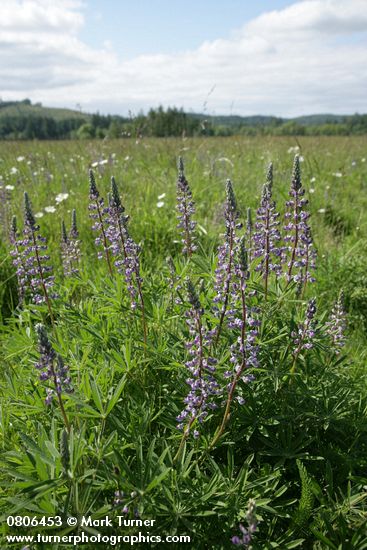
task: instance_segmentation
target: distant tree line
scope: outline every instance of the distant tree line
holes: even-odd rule
[[[69,111],[65,111],[65,115],[52,116],[52,109],[43,108],[40,104],[32,105],[29,99],[18,102],[0,102],[0,139],[16,140],[77,139],[95,139],[109,138],[191,136],[205,135],[210,136],[220,136],[243,135],[249,136],[264,135],[268,136],[305,135],[358,135],[367,133],[367,115],[357,115],[327,119],[315,116],[312,123],[305,123],[295,120],[289,120],[273,117],[251,117],[247,119],[239,117],[214,117],[185,113],[182,109],[161,107],[150,109],[146,115],[142,112],[128,118],[115,115],[87,114]],[[18,108],[9,111],[13,106]]]

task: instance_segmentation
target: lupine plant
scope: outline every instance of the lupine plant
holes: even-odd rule
[[[79,232],[77,227],[76,214],[76,210],[73,208],[72,215],[72,222],[70,231],[68,236],[64,221],[62,221],[61,232],[61,253],[63,270],[65,277],[73,276],[79,274],[79,265],[81,256],[79,240]]]
[[[25,191],[24,196],[24,225],[22,237],[17,238],[17,234],[15,220],[13,220],[12,233],[13,248],[12,253],[14,257],[13,263],[17,269],[17,275],[20,281],[20,295],[23,297],[26,292],[30,293],[33,302],[37,305],[46,302],[52,323],[54,318],[51,305],[51,299],[57,297],[57,294],[51,291],[55,278],[51,275],[52,267],[49,263],[50,257],[47,253],[48,248],[46,242],[46,238],[39,234],[40,227],[37,223],[33,214],[30,201],[27,193]]]
[[[259,365],[258,358],[258,346],[256,341],[258,337],[258,327],[261,323],[257,317],[259,312],[257,308],[250,305],[248,301],[249,293],[247,287],[247,281],[249,277],[247,251],[245,247],[245,238],[242,236],[237,253],[237,258],[234,258],[234,281],[232,287],[232,304],[231,309],[227,311],[227,319],[228,327],[238,334],[235,340],[230,347],[230,360],[231,368],[225,371],[224,376],[226,383],[224,390],[226,399],[222,421],[212,441],[211,446],[215,445],[223,433],[230,416],[230,410],[234,397],[241,406],[246,402],[239,387],[240,382],[247,384],[255,379],[253,372]]]
[[[38,323],[35,328],[37,333],[40,357],[35,366],[39,373],[39,379],[43,382],[50,382],[51,386],[46,388],[47,396],[44,403],[51,405],[54,395],[56,394],[60,410],[67,430],[70,431],[70,424],[66,414],[62,396],[63,393],[72,393],[71,380],[68,369],[65,365],[61,356],[55,352],[50,342],[44,325]]]
[[[89,180],[90,184],[89,193],[90,202],[89,207],[90,213],[90,217],[94,222],[92,229],[98,233],[94,243],[99,247],[102,247],[102,251],[98,251],[98,258],[101,259],[105,257],[111,277],[113,276],[109,245],[106,234],[106,216],[108,213],[108,208],[105,207],[104,200],[101,196],[97,187],[93,171],[89,170]]]
[[[308,302],[304,320],[299,324],[298,329],[291,334],[294,344],[293,356],[294,358],[292,367],[291,371],[293,374],[296,368],[296,363],[299,356],[302,350],[309,350],[313,347],[315,334],[316,322],[315,316],[316,312],[316,300],[317,299],[313,298]]]
[[[270,273],[273,272],[278,276],[280,276],[282,269],[280,260],[281,256],[281,245],[280,247],[281,235],[279,229],[280,222],[279,219],[279,214],[276,210],[275,203],[272,199],[273,175],[273,167],[270,163],[267,174],[267,180],[263,187],[261,205],[257,211],[255,227],[256,231],[253,236],[254,248],[253,257],[260,259],[255,269],[262,274],[264,281],[264,289],[265,299],[267,299],[268,289],[268,284]]]
[[[341,348],[345,347],[346,336],[345,338],[346,322],[346,313],[344,309],[344,296],[342,291],[341,291],[338,298],[333,307],[330,315],[330,319],[327,321],[326,326],[327,332],[331,338],[335,354],[338,355],[341,353]]]
[[[215,330],[211,330],[206,327],[203,321],[204,311],[194,286],[188,278],[186,282],[188,301],[190,307],[186,312],[186,321],[191,339],[185,344],[190,358],[186,361],[185,365],[189,373],[186,382],[190,388],[188,394],[185,398],[185,408],[177,418],[178,424],[178,428],[183,431],[183,440],[186,439],[191,432],[194,425],[200,426],[208,415],[208,411],[216,408],[216,404],[214,398],[219,394],[219,386],[215,376],[215,369],[217,360],[209,354],[215,333]],[[200,432],[197,426],[193,431],[194,438],[199,437]]]
[[[180,229],[182,237],[181,241],[183,245],[182,251],[189,259],[198,247],[195,243],[196,237],[195,233],[196,223],[192,218],[195,213],[195,205],[192,197],[192,193],[188,182],[186,179],[184,172],[184,165],[183,160],[180,156],[178,163],[177,195],[177,205],[178,217],[177,215],[178,223],[177,228]]]
[[[147,338],[147,332],[145,314],[145,308],[142,287],[143,280],[141,276],[139,253],[140,255],[140,248],[135,242],[129,233],[128,228],[128,223],[129,217],[124,214],[125,209],[122,204],[117,185],[114,176],[111,179],[111,191],[109,197],[109,205],[107,211],[105,234],[110,243],[110,248],[112,255],[116,258],[114,263],[118,272],[124,274],[127,289],[130,296],[130,302],[132,310],[137,309],[139,300],[142,314],[142,320],[145,345]]]
[[[224,321],[230,301],[231,295],[236,293],[236,290],[232,288],[233,279],[235,270],[234,259],[237,254],[240,238],[236,232],[243,227],[239,220],[239,214],[233,189],[232,182],[228,179],[226,183],[226,199],[224,215],[225,221],[225,229],[224,240],[218,249],[218,257],[217,266],[215,272],[215,287],[216,294],[214,301],[217,307],[216,312],[219,319],[216,337],[216,341],[218,342],[222,329]]]
[[[242,535],[232,537],[231,541],[234,545],[238,546],[249,547],[253,537],[253,535],[257,530],[258,522],[256,514],[256,502],[251,498],[248,503],[248,508],[246,514],[247,528],[240,522],[239,529]]]
[[[308,200],[304,198],[305,190],[302,185],[300,162],[299,155],[295,155],[292,174],[291,188],[289,192],[290,199],[286,202],[287,210],[285,217],[287,222],[284,228],[286,232],[284,239],[286,245],[284,248],[284,259],[287,263],[286,278],[288,282],[294,281],[301,289],[305,289],[308,282],[314,282],[315,278],[313,277],[312,272],[316,267],[315,263],[316,253],[313,247],[313,242],[308,221],[310,214],[305,208],[308,204]]]

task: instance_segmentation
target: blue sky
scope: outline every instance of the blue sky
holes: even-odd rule
[[[235,30],[262,13],[294,4],[294,0],[181,0],[140,0],[130,1],[106,0],[88,0],[88,9],[85,13],[86,17],[86,24],[81,33],[82,39],[91,46],[101,48],[108,39],[123,60],[145,54],[177,53],[185,50],[198,48],[204,41],[230,37]]]
[[[201,112],[205,103],[207,114],[273,115],[287,117],[316,113],[340,113],[367,112],[367,17],[366,0],[185,0],[106,0],[0,0],[0,89],[3,100],[28,98],[45,105],[75,108],[79,104],[84,111],[127,115],[161,105],[182,107],[187,111]]]

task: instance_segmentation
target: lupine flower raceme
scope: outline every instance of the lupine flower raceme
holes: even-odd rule
[[[253,235],[254,249],[253,258],[261,259],[256,266],[255,270],[261,273],[264,279],[265,291],[265,298],[267,298],[269,274],[273,271],[278,277],[281,272],[281,250],[280,243],[281,237],[279,229],[279,214],[276,210],[275,203],[272,199],[272,191],[273,177],[272,164],[270,164],[267,175],[267,180],[263,188],[261,203],[257,211],[255,227],[256,231]]]
[[[207,416],[209,411],[216,408],[215,398],[219,392],[219,386],[214,376],[217,362],[215,358],[209,355],[208,350],[211,346],[215,332],[207,328],[203,321],[204,312],[194,286],[188,278],[186,284],[188,297],[188,301],[190,306],[186,313],[186,321],[191,339],[185,344],[190,358],[185,365],[189,373],[186,382],[190,389],[185,401],[185,408],[177,418],[178,424],[178,429],[183,430],[185,438],[189,435],[194,423],[202,424]],[[194,438],[199,437],[200,433],[197,427],[193,432]]]
[[[227,392],[232,396],[240,378],[246,384],[254,379],[254,374],[246,375],[245,370],[259,367],[258,358],[258,347],[256,343],[258,336],[258,328],[261,323],[258,317],[259,310],[255,307],[250,307],[248,303],[247,288],[247,281],[249,276],[248,265],[247,251],[245,247],[245,240],[242,236],[235,264],[235,281],[233,286],[237,294],[233,301],[233,306],[227,313],[227,319],[228,327],[239,332],[237,339],[230,347],[231,352],[230,361],[232,365],[232,370],[225,371],[225,377],[228,381]],[[237,400],[243,404],[243,398],[239,396]]]
[[[71,393],[73,390],[68,368],[65,364],[61,356],[55,352],[49,339],[45,327],[41,324],[37,324],[35,328],[38,338],[39,351],[40,355],[39,361],[34,365],[39,372],[39,377],[41,381],[52,384],[46,388],[46,397],[45,402],[48,406],[51,404],[55,395],[56,395],[66,427],[69,432],[70,426],[65,411],[62,399],[62,393]]]
[[[305,318],[303,322],[299,324],[297,331],[293,331],[291,334],[293,341],[294,346],[293,355],[294,356],[291,372],[294,373],[297,359],[302,350],[308,350],[314,347],[314,342],[316,323],[315,317],[316,311],[316,299],[312,298],[308,303],[306,309]]]
[[[76,219],[76,212],[74,208],[72,212],[72,223],[69,235],[67,233],[64,221],[62,221],[61,230],[61,252],[62,264],[65,277],[76,275],[80,272],[78,268],[81,254],[78,236],[79,236]]]
[[[125,280],[130,297],[131,307],[134,311],[138,306],[138,301],[140,300],[142,311],[144,315],[144,304],[142,292],[142,285],[143,281],[140,271],[140,262],[139,258],[140,248],[129,234],[128,227],[128,223],[129,217],[124,214],[125,209],[122,204],[115,179],[111,177],[111,191],[109,199],[108,215],[106,219],[107,223],[106,235],[111,244],[111,250],[114,257],[116,258],[114,263],[119,273],[124,274]]]
[[[195,243],[196,237],[195,232],[196,222],[192,220],[192,217],[195,213],[195,205],[192,196],[191,190],[184,173],[184,164],[182,159],[180,156],[178,166],[177,193],[177,205],[178,217],[177,215],[178,223],[177,228],[180,229],[183,247],[182,252],[190,258],[197,247]]]
[[[90,184],[89,191],[90,204],[89,205],[90,217],[94,222],[92,229],[97,232],[97,236],[95,240],[95,244],[103,249],[98,251],[98,258],[101,259],[105,257],[108,267],[110,275],[113,276],[108,240],[106,234],[106,217],[108,213],[108,208],[105,207],[104,200],[100,195],[96,184],[94,174],[91,169],[89,172],[89,180]]]
[[[343,348],[345,344],[346,317],[346,313],[344,307],[344,296],[342,290],[339,295],[338,299],[335,303],[332,309],[329,321],[326,324],[326,333],[330,336],[332,341],[335,354],[338,355],[341,353],[341,348]]]
[[[248,503],[248,508],[246,513],[247,529],[241,522],[239,525],[240,535],[232,537],[231,541],[234,545],[238,546],[249,547],[253,537],[253,535],[257,530],[258,521],[256,514],[256,503],[254,499],[250,499]]]
[[[129,233],[128,228],[128,223],[129,217],[125,215],[125,209],[122,204],[117,185],[114,176],[111,179],[111,191],[109,195],[109,205],[107,210],[105,235],[110,243],[110,249],[112,254],[115,259],[114,264],[117,269],[118,273],[123,274],[130,297],[130,303],[133,310],[137,309],[139,302],[141,307],[144,338],[146,344],[147,334],[147,330],[145,316],[144,299],[142,289],[143,280],[141,276],[139,253],[140,255],[140,248],[135,242]]]
[[[287,223],[284,227],[286,234],[283,239],[288,244],[283,250],[283,260],[287,262],[287,266],[286,277],[288,282],[292,281],[296,282],[299,286],[305,288],[307,283],[316,281],[311,273],[316,267],[316,253],[313,247],[313,242],[310,228],[307,222],[310,216],[309,212],[305,210],[309,200],[304,198],[305,191],[302,186],[299,156],[295,155],[292,176],[291,188],[289,193],[290,199],[285,203],[288,210],[285,215]]]
[[[231,406],[235,398],[241,406],[245,401],[243,394],[243,389],[240,385],[240,381],[246,384],[254,380],[254,376],[251,371],[259,366],[258,357],[259,348],[257,344],[258,328],[261,323],[258,317],[259,310],[255,307],[251,307],[248,303],[247,282],[249,276],[247,251],[245,247],[245,237],[241,238],[236,258],[234,260],[234,279],[232,283],[232,305],[227,311],[226,319],[228,326],[233,332],[238,333],[235,341],[230,346],[230,360],[231,367],[224,372],[225,386],[222,392],[225,396],[225,408],[222,421],[211,443],[212,448],[222,435],[229,419]]]
[[[231,181],[227,179],[226,186],[226,201],[224,214],[226,231],[224,237],[224,242],[218,247],[218,260],[215,272],[215,277],[214,288],[216,292],[214,299],[216,306],[215,314],[219,317],[216,340],[218,341],[226,314],[230,302],[231,294],[236,295],[236,290],[232,288],[234,273],[234,259],[238,249],[240,239],[237,235],[237,230],[241,228],[242,224],[238,222],[239,215],[237,208],[236,201]]]
[[[46,253],[47,249],[46,238],[39,234],[40,227],[36,223],[32,210],[28,195],[25,191],[24,196],[24,222],[23,235],[20,239],[16,230],[16,226],[12,228],[13,249],[12,254],[14,258],[13,262],[17,270],[17,275],[20,281],[22,289],[21,292],[23,296],[26,292],[30,293],[32,301],[36,304],[46,303],[48,307],[51,319],[53,319],[50,300],[57,297],[56,293],[49,292],[54,285],[54,276],[51,275],[52,268],[49,264],[50,256]]]

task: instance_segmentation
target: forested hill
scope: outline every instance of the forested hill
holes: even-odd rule
[[[150,110],[147,114],[139,113],[128,118],[116,115],[89,114],[76,110],[45,107],[38,103],[33,105],[29,99],[17,102],[11,101],[0,101],[0,139],[16,140],[41,139],[81,139],[150,136],[162,137],[186,135],[191,136],[201,135],[216,136],[245,135],[351,135],[367,133],[367,115],[345,115],[321,114],[305,116],[289,119],[262,115],[245,117],[236,115],[224,116],[214,116],[205,114],[185,113],[182,109],[172,108],[165,109],[161,107]]]

